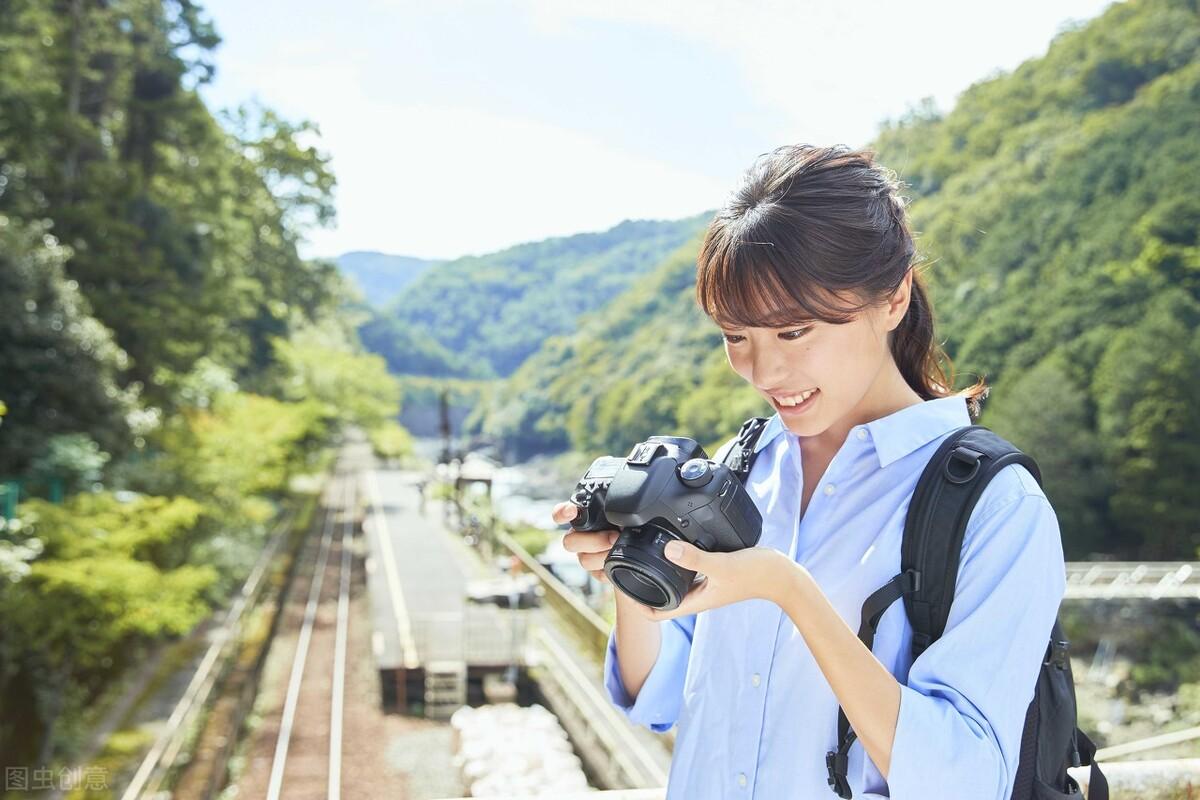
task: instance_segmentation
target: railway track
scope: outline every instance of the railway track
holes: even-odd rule
[[[295,512],[289,512],[277,525],[238,594],[209,636],[210,643],[181,697],[175,705],[162,730],[141,762],[121,796],[122,800],[136,800],[155,796],[174,768],[192,727],[203,712],[210,696],[221,675],[223,666],[237,646],[248,612],[258,601],[264,589],[266,575],[272,562],[284,548],[295,519]]]
[[[265,797],[271,800],[282,798],[325,797],[337,800],[341,797],[343,728],[350,586],[358,469],[343,458],[328,490],[321,539],[309,543],[301,563],[307,589],[296,646],[288,674],[287,691],[281,712]],[[314,631],[333,625],[333,650],[314,648]],[[306,594],[298,581],[289,603]]]

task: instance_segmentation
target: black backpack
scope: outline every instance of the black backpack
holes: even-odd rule
[[[863,606],[858,636],[870,650],[880,617],[896,599],[902,598],[913,631],[912,650],[914,660],[943,633],[953,598],[965,530],[973,508],[991,477],[1012,462],[1025,466],[1041,485],[1041,473],[1035,461],[986,427],[971,424],[953,431],[933,454],[916,485],[907,514],[902,544],[901,573],[868,597]],[[1088,800],[1108,800],[1108,784],[1094,760],[1096,746],[1077,726],[1075,691],[1066,641],[1056,619],[1025,719],[1012,800],[1081,795],[1079,786],[1066,769],[1090,764]],[[755,460],[754,446],[769,419],[757,417],[746,420],[722,460],[744,482]],[[826,754],[829,787],[841,798],[852,797],[846,776],[848,750],[857,737],[839,706],[838,747]]]

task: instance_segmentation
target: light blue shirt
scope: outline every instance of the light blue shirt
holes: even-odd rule
[[[1056,513],[1029,471],[1015,463],[1002,469],[987,486],[970,518],[965,535],[955,595],[944,634],[913,662],[910,651],[911,629],[901,600],[881,616],[873,653],[901,684],[901,699],[887,782],[856,740],[849,752],[848,779],[854,798],[1009,800],[1017,767],[1024,717],[1065,587],[1065,568]],[[617,669],[615,639],[611,634],[605,663],[605,682],[613,703],[635,722],[661,733],[678,724],[667,792],[668,800],[730,800],[837,799],[827,784],[825,754],[836,747],[838,701],[801,635],[779,606],[764,600],[749,600],[659,623],[663,638],[658,657],[634,703],[630,701]],[[916,482],[940,442],[954,429],[971,424],[964,397],[956,396],[927,400],[851,429],[798,520],[803,473],[798,438],[774,415],[754,449],[759,452],[746,485],[764,519],[759,545],[779,549],[806,567],[852,630],[858,630],[862,601],[900,571],[901,540],[907,510]]]

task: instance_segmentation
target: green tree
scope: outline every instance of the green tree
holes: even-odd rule
[[[77,711],[119,671],[134,661],[144,645],[162,636],[186,633],[207,611],[205,592],[217,577],[212,567],[185,565],[167,569],[162,562],[180,560],[170,553],[175,542],[186,540],[198,517],[198,505],[185,499],[153,499],[124,504],[109,495],[80,494],[62,508],[37,500],[22,505],[22,523],[17,529],[17,540],[40,554],[26,568],[0,585],[0,652],[1,752],[5,764],[49,763],[56,743],[56,725],[65,713]]]
[[[121,378],[128,361],[125,352],[114,342],[111,332],[91,314],[90,305],[75,282],[64,277],[63,263],[69,253],[42,224],[25,225],[18,220],[0,215],[0,400],[7,410],[0,431],[0,476],[20,477],[39,457],[44,459],[46,444],[52,437],[86,432],[104,450],[119,449],[130,433],[127,416],[136,408],[137,391],[121,389]]]
[[[381,356],[355,351],[345,339],[311,327],[291,339],[275,339],[276,358],[285,377],[281,379],[283,397],[294,401],[307,400],[324,404],[327,416],[348,421],[368,429],[375,428],[399,415],[401,399],[400,384],[389,372]]]
[[[1193,412],[1194,400],[1200,390],[1200,304],[1186,292],[1175,290],[1160,294],[1139,324],[1116,335],[1098,366],[1092,388],[1098,410],[1098,430],[1116,476],[1116,488],[1110,500],[1111,515],[1129,544],[1136,544],[1145,557],[1176,558],[1183,554],[1200,552],[1200,507],[1191,501],[1194,476],[1200,473],[1200,422]]]
[[[1058,351],[992,392],[980,421],[1032,456],[1037,462],[1043,477],[1043,489],[1054,507],[1063,537],[1064,550],[1068,559],[1080,560],[1109,550],[1118,542],[1110,536],[1106,503],[1112,490],[1112,480],[1101,444],[1091,425],[1092,406],[1087,392],[1073,381],[1067,355]]]

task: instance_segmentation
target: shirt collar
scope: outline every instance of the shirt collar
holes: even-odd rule
[[[928,400],[908,406],[881,418],[851,429],[848,436],[853,437],[860,427],[869,431],[881,469],[953,430],[971,424],[965,395],[953,395]],[[768,421],[754,448],[756,453],[766,447],[772,440],[786,431],[778,411]]]

